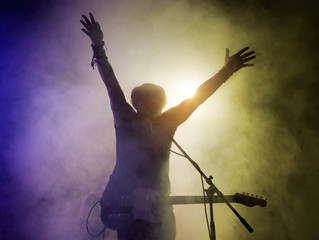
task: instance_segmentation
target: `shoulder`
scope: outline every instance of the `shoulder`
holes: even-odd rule
[[[137,113],[136,112],[132,107],[131,105],[126,102],[120,107],[122,108],[112,109],[115,117],[114,122],[115,120],[115,128],[124,127],[132,124],[132,122],[136,121],[137,117]]]

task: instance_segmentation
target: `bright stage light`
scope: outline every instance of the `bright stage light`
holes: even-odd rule
[[[197,89],[195,85],[191,83],[185,83],[187,84],[183,84],[179,90],[177,94],[180,99],[185,99],[190,97],[194,95],[196,91],[196,89]]]
[[[195,94],[197,87],[195,84],[196,83],[188,82],[185,82],[181,83],[178,84],[180,85],[172,86],[170,93],[168,97],[169,98],[169,102],[173,104],[178,104],[184,100],[188,98],[193,96]]]

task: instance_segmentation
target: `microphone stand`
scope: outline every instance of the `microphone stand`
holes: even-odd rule
[[[206,182],[209,186],[209,188],[205,191],[209,199],[210,215],[210,230],[211,228],[210,235],[210,240],[215,240],[216,238],[215,225],[213,219],[213,197],[214,193],[216,193],[218,197],[222,199],[233,212],[239,219],[249,232],[251,233],[254,231],[252,227],[246,222],[244,218],[242,218],[238,212],[233,208],[231,204],[227,201],[222,192],[219,191],[217,187],[212,183],[213,176],[207,177],[200,168],[198,164],[193,160],[190,157],[183,149],[174,139],[174,138],[170,136],[170,137],[172,141],[179,149],[195,168],[205,180]]]

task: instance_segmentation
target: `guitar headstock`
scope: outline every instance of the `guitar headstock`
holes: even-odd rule
[[[238,203],[242,204],[246,206],[252,207],[258,205],[262,207],[265,207],[267,204],[266,198],[259,196],[243,192],[242,194],[238,193],[237,192],[234,196],[234,201]]]

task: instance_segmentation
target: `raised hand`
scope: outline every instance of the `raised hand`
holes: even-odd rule
[[[235,54],[231,56],[229,56],[229,50],[230,49],[226,48],[225,60],[225,64],[224,66],[226,70],[230,73],[233,73],[244,67],[250,67],[254,65],[255,64],[248,64],[247,62],[255,58],[254,51],[252,51],[245,53],[249,48],[250,47],[246,47],[244,48]]]
[[[89,36],[91,40],[93,45],[97,46],[101,46],[104,44],[103,41],[103,33],[98,22],[96,22],[91,12],[90,14],[89,12],[90,20],[84,15],[82,15],[82,16],[84,20],[80,20],[80,21],[83,25],[85,27],[81,29],[85,34]]]

